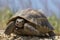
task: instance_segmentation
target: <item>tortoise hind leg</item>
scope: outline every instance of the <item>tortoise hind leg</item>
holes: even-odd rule
[[[55,40],[55,33],[53,31],[49,31],[51,32],[48,32],[50,38],[52,38],[52,40]]]
[[[52,36],[55,36],[55,33],[53,31],[51,31],[49,32],[48,33],[50,37]]]
[[[7,27],[4,33],[8,35],[10,35],[13,31],[15,27],[14,22],[15,21],[11,21],[7,26]]]

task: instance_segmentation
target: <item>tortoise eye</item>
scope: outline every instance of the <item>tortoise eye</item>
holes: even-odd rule
[[[16,22],[18,22],[17,20]]]
[[[22,22],[24,22],[23,20]]]

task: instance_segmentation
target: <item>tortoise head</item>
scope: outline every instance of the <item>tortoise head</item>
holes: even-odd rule
[[[15,24],[16,26],[22,28],[25,22],[25,20],[23,19],[17,18]]]

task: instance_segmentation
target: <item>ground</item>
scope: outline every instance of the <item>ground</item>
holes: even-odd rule
[[[14,40],[51,40],[53,39],[45,38],[44,39],[37,37],[25,37],[21,36],[20,38]],[[0,30],[0,40],[13,40],[11,39],[12,37],[9,38],[5,37],[4,36],[4,32],[3,34],[4,30]],[[55,39],[53,40],[60,40],[60,36],[55,36]]]

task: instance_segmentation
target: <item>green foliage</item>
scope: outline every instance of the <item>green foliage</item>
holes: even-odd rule
[[[60,19],[57,19],[56,15],[55,14],[49,17],[48,18],[49,21],[51,25],[55,28],[55,32],[59,34],[60,34],[60,26],[59,28],[60,24],[60,20],[59,22]]]
[[[13,14],[9,8],[7,8],[2,11],[0,11],[0,29],[4,29],[6,25],[6,24],[9,19]]]

